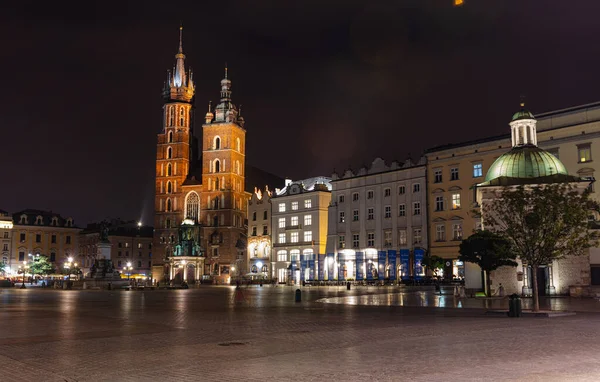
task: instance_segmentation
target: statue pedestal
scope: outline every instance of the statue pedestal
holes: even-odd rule
[[[96,259],[92,269],[84,280],[88,288],[113,289],[119,289],[129,285],[129,281],[121,278],[120,273],[115,270],[112,264],[111,257],[111,242],[101,242],[97,244],[98,251]]]

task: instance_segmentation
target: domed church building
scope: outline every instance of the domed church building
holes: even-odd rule
[[[557,183],[569,183],[574,187],[582,192],[591,185],[592,179],[569,175],[564,165],[555,155],[538,147],[537,142],[536,120],[532,113],[525,109],[525,105],[521,102],[521,110],[514,114],[510,123],[512,144],[511,150],[497,158],[488,171],[484,182],[477,185],[477,202],[479,207],[492,202],[502,191],[505,187],[518,186],[533,186]],[[589,256],[580,256],[567,258],[539,268],[537,278],[540,295],[569,294],[570,286],[584,286],[590,284],[590,267]],[[515,293],[527,296],[532,294],[532,270],[517,259],[518,267],[502,267],[495,271],[491,272],[492,291],[497,290],[501,283],[507,295]],[[485,229],[485,216],[482,216],[482,225]],[[466,277],[467,282],[474,277]]]

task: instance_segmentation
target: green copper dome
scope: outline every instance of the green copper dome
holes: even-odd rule
[[[499,157],[492,165],[487,173],[485,181],[486,183],[501,177],[510,178],[528,179],[538,178],[556,175],[568,175],[566,168],[558,158],[546,151],[534,145],[515,146],[508,152]]]
[[[532,113],[527,110],[523,108],[521,110],[517,112],[513,115],[512,120],[513,121],[524,119],[535,119],[535,118]]]

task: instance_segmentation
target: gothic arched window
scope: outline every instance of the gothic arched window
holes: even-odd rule
[[[180,126],[184,126],[185,125],[184,122],[184,111],[185,113],[184,107],[180,107]]]
[[[167,199],[167,206],[166,211],[169,212],[170,212],[172,208],[172,204],[171,199]]]
[[[236,138],[236,143],[237,151],[240,152],[241,152],[241,149],[240,138]]]
[[[221,148],[221,140],[218,136],[214,138],[214,141],[213,148],[217,150]]]
[[[167,159],[171,159],[172,157],[172,149],[173,148],[169,147],[167,149]]]
[[[171,193],[172,191],[172,184],[169,180],[167,183],[167,193]]]
[[[172,106],[168,108],[169,121],[169,125],[170,127],[174,126],[175,108],[175,106]]]
[[[198,194],[195,192],[191,192],[186,196],[185,209],[185,214],[186,218],[190,218],[197,222],[199,215],[199,202],[200,202]]]
[[[220,172],[220,162],[217,158],[214,163],[214,172],[216,172],[216,173]]]
[[[170,163],[167,166],[167,176],[171,176],[172,174],[172,167]]]
[[[168,136],[168,143],[172,143],[173,141],[173,132],[171,131],[169,131]]]
[[[215,180],[215,190],[220,190],[219,185],[219,180],[217,177]]]

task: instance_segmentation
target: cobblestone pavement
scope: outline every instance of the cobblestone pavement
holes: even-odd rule
[[[597,381],[600,369],[597,355],[600,351],[600,314],[583,312],[575,316],[556,318],[509,318],[484,316],[480,300],[466,299],[460,309],[431,309],[418,306],[417,301],[443,301],[446,308],[459,305],[452,296],[434,296],[431,292],[402,293],[392,288],[355,288],[351,291],[336,287],[304,288],[302,302],[294,303],[294,288],[284,287],[243,288],[241,297],[230,287],[204,287],[199,289],[140,291],[72,291],[3,289],[0,293],[0,378],[4,381],[274,381],[372,380],[451,381]]]

